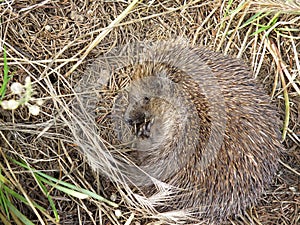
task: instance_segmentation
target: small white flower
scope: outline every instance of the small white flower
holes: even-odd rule
[[[40,107],[36,105],[29,105],[28,103],[27,107],[28,105],[29,113],[36,116],[38,115],[40,111]]]
[[[20,83],[18,82],[14,82],[13,84],[12,82],[11,88],[10,88],[13,94],[21,95],[24,90],[24,86]]]
[[[1,102],[1,107],[2,105],[3,109],[14,110],[18,108],[19,104],[19,102],[13,99],[9,100],[5,100]]]
[[[117,218],[119,218],[123,215],[122,214],[121,210],[117,209],[116,211],[115,209],[115,214]]]
[[[25,86],[26,90],[27,88],[31,88],[31,79],[28,75],[25,79]]]
[[[39,115],[40,111],[40,107],[43,103],[43,99],[36,99],[32,96],[33,94],[31,79],[28,75],[25,79],[25,83],[23,86],[21,83],[17,82],[12,83],[11,87],[10,87],[12,94],[17,95],[18,95],[18,99],[17,100],[13,99],[7,100],[0,102],[0,107],[1,105],[3,109],[8,110],[13,110],[17,109],[20,105],[24,105],[28,107],[29,111],[30,114],[35,116]],[[35,105],[33,105],[28,102],[35,102]]]

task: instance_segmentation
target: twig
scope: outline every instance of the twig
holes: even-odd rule
[[[280,160],[279,159],[280,164],[281,164],[288,169],[297,175],[300,176],[300,172],[297,171],[291,167],[287,164]]]
[[[28,11],[28,10],[42,6],[48,3],[50,0],[46,0],[37,4],[35,4],[25,8],[23,8],[18,12],[21,12]]]

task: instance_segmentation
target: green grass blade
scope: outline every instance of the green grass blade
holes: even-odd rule
[[[280,13],[276,13],[271,19],[268,23],[267,25],[255,24],[260,27],[258,30],[251,34],[252,36],[268,30],[267,36],[271,31],[272,30],[276,29],[275,28],[274,24],[275,25],[277,23]]]
[[[7,203],[8,200],[3,191],[3,188],[0,188],[0,207],[4,210],[0,210],[3,211],[8,219],[9,220],[10,220],[10,216],[8,208]]]
[[[8,207],[6,201],[7,203],[7,198],[4,191],[5,185],[5,183],[9,183],[7,179],[2,175],[2,171],[0,169],[0,207],[4,210],[3,214],[4,212],[9,220],[10,218]]]
[[[26,164],[22,163],[19,162],[13,159],[11,159],[14,163],[25,168],[42,177],[43,177],[48,180],[54,182],[53,187],[57,187],[54,185],[58,185],[66,187],[73,190],[89,196],[97,200],[104,202],[113,207],[118,207],[118,204],[115,203],[106,199],[103,197],[95,193],[85,189],[77,187],[76,186],[63,181],[59,180],[48,175],[44,173],[37,171],[34,170],[28,167]],[[45,182],[44,179],[43,182]]]
[[[241,29],[253,23],[254,23],[255,20],[258,20],[268,15],[270,13],[257,12],[259,13],[257,13],[248,19],[239,29]]]
[[[7,202],[7,203],[10,211],[15,215],[16,215],[19,220],[20,218],[20,222],[21,221],[26,225],[34,225],[30,220],[17,209],[14,205],[10,203],[10,201]]]
[[[268,26],[270,26],[270,27],[274,25],[275,25],[275,24],[278,20],[280,13],[279,11],[278,13],[276,13],[270,21],[269,20]]]
[[[38,182],[44,193],[47,197],[50,204],[50,206],[54,214],[56,221],[59,221],[59,216],[57,210],[55,206],[55,204],[45,186],[42,182],[42,179],[38,176],[35,174],[37,182]]]
[[[63,181],[59,180],[48,175],[40,172],[35,172],[38,174],[43,177],[56,183],[57,184],[64,186],[75,191],[76,191],[93,198],[106,203],[112,206],[113,207],[118,207],[118,204],[115,203],[110,201],[95,193],[85,189],[77,187],[76,186]]]
[[[25,197],[22,196],[11,189],[9,187],[5,186],[3,188],[7,193],[8,194],[12,196],[16,199],[22,202],[27,205],[29,205],[28,202]],[[34,206],[35,207],[41,211],[44,211],[45,213],[46,209],[34,202],[32,202]]]
[[[42,177],[39,177],[39,179],[49,185],[65,193],[73,196],[80,199],[84,199],[90,197],[89,195],[84,194],[80,192],[75,191],[69,188],[68,188],[58,185],[58,183],[54,183],[50,181],[49,180]]]
[[[251,36],[258,34],[269,29],[269,27],[265,26],[264,26],[260,28],[256,31],[251,34]]]
[[[4,45],[3,47],[3,55],[4,61],[3,59],[4,66],[4,70],[3,81],[2,85],[0,89],[0,93],[1,97],[0,99],[1,101],[4,97],[7,89],[7,85],[10,79],[9,75],[8,77],[9,69],[7,61],[6,47]]]
[[[225,17],[229,15],[229,11],[233,3],[233,0],[229,0],[225,11],[224,16]]]

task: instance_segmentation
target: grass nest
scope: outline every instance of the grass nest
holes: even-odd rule
[[[0,66],[1,102],[15,103],[12,110],[0,109],[0,220],[5,224],[162,224],[158,217],[151,216],[147,211],[129,204],[123,189],[113,184],[103,175],[93,171],[75,143],[70,118],[77,118],[71,108],[76,92],[75,87],[85,75],[85,70],[94,59],[108,52],[115,47],[135,41],[147,41],[167,40],[181,36],[193,45],[203,46],[244,60],[253,69],[253,74],[262,84],[277,108],[282,120],[282,141],[286,149],[281,161],[281,166],[272,185],[256,206],[248,209],[244,216],[230,220],[227,224],[300,224],[300,216],[300,65],[299,61],[300,43],[300,5],[295,1],[267,0],[235,1],[203,1],[199,0],[181,1],[117,1],[38,1],[22,0],[20,1],[0,1],[0,51]],[[15,87],[21,87],[21,92],[16,91]]]

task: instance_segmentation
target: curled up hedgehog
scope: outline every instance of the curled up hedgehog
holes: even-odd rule
[[[172,41],[168,42],[140,43],[131,44],[112,50],[109,54],[99,57],[86,72],[85,80],[80,83],[79,91],[92,90],[93,94],[80,95],[76,113],[89,129],[74,129],[80,146],[93,168],[111,179],[113,183],[125,191],[125,200],[131,207],[147,213],[152,216],[159,218],[170,224],[194,224],[198,223],[219,224],[234,216],[243,214],[246,208],[256,203],[259,198],[270,184],[278,167],[278,161],[283,148],[279,140],[280,121],[274,106],[270,104],[270,99],[252,76],[250,69],[243,62],[200,47],[193,47],[182,41]]]

